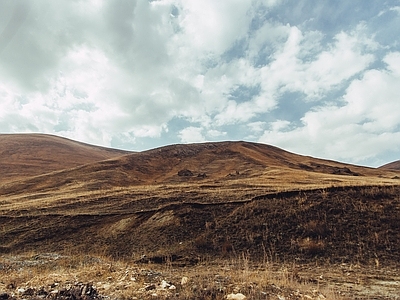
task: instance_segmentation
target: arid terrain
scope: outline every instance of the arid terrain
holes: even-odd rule
[[[143,152],[130,152],[97,147],[49,135],[0,135],[0,299],[165,299],[240,299],[242,294],[249,299],[400,299],[400,178],[399,161],[379,168],[370,168],[294,154],[268,145],[245,142],[226,142],[168,146]]]

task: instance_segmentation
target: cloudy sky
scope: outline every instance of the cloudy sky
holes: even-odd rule
[[[229,140],[244,140],[271,144],[296,153],[364,165],[377,166],[400,158],[400,0],[219,0],[29,0],[0,0],[0,133],[34,132],[49,133],[93,144],[138,151],[169,144]]]

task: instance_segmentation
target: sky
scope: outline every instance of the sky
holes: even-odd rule
[[[270,144],[298,154],[375,167],[400,159],[400,0],[189,0],[0,0],[0,133],[48,133],[100,146],[139,151],[171,144],[234,140],[240,140]]]

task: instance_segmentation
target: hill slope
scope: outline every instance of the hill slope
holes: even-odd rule
[[[159,262],[167,258],[192,262],[203,256],[234,257],[243,253],[250,253],[253,258],[264,259],[267,254],[270,259],[311,260],[317,257],[325,261],[352,262],[381,260],[390,263],[399,261],[399,185],[399,179],[392,179],[400,172],[356,166],[294,154],[268,145],[244,142],[226,142],[168,146],[138,153],[127,153],[84,145],[52,137],[27,136],[36,148],[31,157],[25,142],[22,150],[11,147],[17,154],[9,165],[14,181],[0,184],[0,225],[2,223],[0,252],[48,251],[67,251],[83,253],[100,253],[126,257],[137,257],[144,253],[150,261]],[[37,168],[35,177],[18,173],[33,165]],[[59,149],[60,155],[48,149]],[[7,149],[2,145],[3,156]],[[50,145],[46,150],[42,145]]]
[[[378,168],[383,169],[396,170],[400,171],[400,160],[396,161],[395,161],[384,165]]]
[[[58,170],[66,169],[78,166],[123,155],[130,152],[94,146],[55,136],[42,134],[0,134],[0,182],[6,182],[43,174]]]
[[[299,183],[311,183],[315,180],[330,179],[336,182],[347,181],[351,182],[365,180],[369,177],[385,177],[390,178],[388,171],[362,167],[297,155],[269,145],[245,142],[220,142],[185,145],[172,145],[138,153],[133,153],[49,173],[51,167],[64,168],[69,165],[78,165],[76,161],[67,161],[72,158],[77,159],[82,163],[91,159],[103,159],[111,154],[106,150],[94,148],[100,152],[97,156],[91,147],[88,151],[89,157],[75,151],[73,156],[67,151],[62,161],[57,163],[57,158],[60,154],[42,158],[35,152],[35,158],[39,162],[35,165],[38,173],[47,174],[28,178],[5,185],[0,189],[0,193],[22,193],[42,191],[50,189],[59,189],[63,186],[77,186],[81,190],[95,190],[134,185],[172,184],[185,183],[202,183],[219,181],[248,180],[264,181],[273,179],[275,183],[281,182],[281,184],[290,183],[295,179]],[[21,156],[20,160],[15,161],[14,166],[32,166],[31,160],[25,158],[28,156]],[[112,152],[111,155],[120,155],[122,152]],[[40,171],[41,161],[45,163]],[[358,180],[354,177],[364,177]]]

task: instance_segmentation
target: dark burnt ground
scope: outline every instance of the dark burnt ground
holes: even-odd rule
[[[236,258],[246,254],[254,260],[282,261],[339,263],[343,262],[377,264],[381,266],[398,264],[400,258],[400,186],[382,187],[372,186],[322,189],[307,191],[298,191],[261,195],[250,199],[237,201],[233,198],[224,198],[210,203],[203,195],[197,199],[193,194],[186,198],[154,199],[144,202],[131,200],[129,207],[126,201],[121,201],[121,208],[115,198],[113,208],[109,207],[108,211],[68,214],[46,213],[46,209],[38,213],[22,212],[0,216],[0,253],[14,253],[26,251],[45,252],[77,252],[106,254],[121,258],[139,259],[143,253],[147,256],[142,261],[162,262],[169,261],[184,264],[195,263],[203,258]]]

